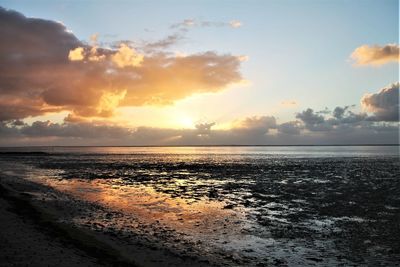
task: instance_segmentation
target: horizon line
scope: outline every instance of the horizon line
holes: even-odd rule
[[[323,147],[332,146],[339,146],[337,147],[346,146],[400,146],[400,142],[396,144],[314,144],[305,144],[283,145],[237,145],[233,144],[227,145],[38,145],[16,146],[0,146],[0,148],[28,148],[33,147],[31,148],[38,147],[306,147],[325,146]]]

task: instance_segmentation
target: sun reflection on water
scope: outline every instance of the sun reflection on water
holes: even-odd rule
[[[67,182],[60,180],[48,179],[47,183],[51,186],[61,191],[69,194],[80,199],[96,203],[116,211],[128,214],[133,214],[140,218],[144,223],[151,223],[158,222],[181,232],[187,233],[202,232],[202,234],[213,233],[227,227],[222,223],[228,218],[239,220],[240,214],[233,210],[224,209],[225,203],[221,201],[214,201],[206,198],[194,199],[187,199],[176,197],[172,197],[168,194],[155,191],[153,188],[142,185],[124,185],[120,179],[104,180],[99,179],[91,180],[72,179]],[[184,185],[186,181],[177,179],[172,187]],[[231,227],[230,231],[235,231]]]

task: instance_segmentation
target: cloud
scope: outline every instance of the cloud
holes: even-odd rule
[[[320,114],[324,115],[331,114],[331,112],[333,111],[329,110],[326,106],[324,110],[316,111],[316,114]]]
[[[198,134],[209,134],[211,131],[211,127],[215,125],[215,122],[209,123],[203,122],[205,123],[197,123],[195,126],[196,130],[197,128]]]
[[[379,144],[398,143],[399,123],[379,123],[371,121],[363,121],[354,125],[345,123],[328,131],[312,131],[306,134],[301,132],[303,126],[299,120],[276,125],[278,132],[269,133],[264,130],[272,128],[274,119],[269,119],[265,122],[271,126],[262,126],[258,123],[250,123],[247,128],[237,127],[227,130],[212,130],[210,125],[200,125],[194,129],[173,129],[142,127],[131,129],[115,125],[105,125],[85,122],[67,123],[52,123],[48,121],[37,121],[31,125],[15,122],[5,123],[0,121],[0,146],[27,145],[146,145],[262,145],[333,144]],[[254,117],[250,119],[244,119],[241,121],[254,121]]]
[[[292,121],[284,123],[283,123],[277,126],[279,132],[282,133],[292,135],[298,135],[302,129],[302,127],[299,121]]]
[[[216,133],[212,132],[210,136],[214,138],[214,142],[221,142],[231,144],[243,144],[247,145],[254,144],[259,144],[269,142],[266,137],[270,135],[270,129],[276,129],[277,125],[276,118],[273,116],[252,116],[237,120],[232,123],[232,128],[229,130]]]
[[[312,132],[325,132],[334,131],[339,128],[354,127],[358,127],[362,123],[370,120],[366,113],[354,113],[349,109],[354,106],[347,106],[343,107],[337,106],[332,112],[326,109],[322,111],[315,112],[313,109],[309,108],[301,112],[296,114],[296,118],[304,125],[304,129],[306,129]]]
[[[346,107],[336,107],[333,111],[333,117],[337,119],[342,119],[345,113],[349,108],[349,106],[344,106]]]
[[[193,19],[185,19],[182,21],[178,22],[171,25],[170,26],[171,29],[183,29],[191,27],[196,25],[195,20]]]
[[[90,37],[90,42],[93,44],[97,44],[99,36],[97,33],[96,34],[92,34]]]
[[[189,27],[197,25],[196,24],[195,20],[193,19],[185,19],[182,21],[171,25],[170,28]]]
[[[310,108],[307,109],[297,114],[296,113],[296,118],[301,120],[305,125],[306,128],[313,131],[319,131],[328,130],[331,128],[330,125],[325,124],[325,117],[314,112],[314,110]]]
[[[376,93],[369,93],[364,95],[361,100],[361,104],[364,109],[368,112],[372,112],[374,115],[372,119],[380,121],[399,121],[399,82],[390,85],[381,89]]]
[[[97,45],[92,47],[90,48],[90,52],[88,54],[87,59],[90,61],[101,61],[105,59],[107,57],[104,55],[99,54]],[[114,56],[118,54],[120,52],[117,52]]]
[[[185,38],[184,37],[183,35],[178,33],[173,33],[175,34],[168,35],[167,37],[157,41],[153,42],[149,42],[145,43],[144,48],[146,51],[151,52],[154,50],[161,49],[161,50],[166,49],[174,45],[179,41]]]
[[[91,44],[82,43],[63,25],[53,21],[34,18],[28,18],[17,12],[0,8],[0,35],[2,39],[0,46],[0,120],[22,119],[31,116],[35,116],[52,112],[69,111],[73,117],[103,117],[112,116],[115,109],[120,106],[166,105],[194,94],[216,92],[223,90],[232,84],[238,83],[243,80],[239,69],[241,62],[238,56],[207,51],[182,57],[175,56],[167,51],[147,54],[140,53],[133,47],[131,42],[120,42],[119,48],[107,48],[97,46],[97,35],[91,37]],[[152,46],[161,49],[175,40],[171,38]]]
[[[28,19],[21,14],[14,11],[7,10],[0,7],[0,34],[1,38],[0,47],[0,118],[1,120],[21,118],[38,115],[48,112],[56,111],[60,108],[47,105],[40,96],[44,88],[49,87],[49,82],[43,82],[43,77],[53,76],[54,77],[58,75],[59,66],[68,61],[68,55],[70,50],[80,45],[79,40],[60,23],[39,19]]]
[[[137,53],[136,52],[134,48],[131,48],[125,44],[121,44],[119,49],[111,58],[113,63],[114,62],[119,68],[130,67],[128,66],[134,67],[138,67],[142,64],[144,56]]]
[[[369,65],[377,66],[392,62],[399,62],[399,45],[395,44],[390,44],[383,46],[377,46],[379,45],[372,46],[364,45],[357,48],[354,51],[351,55],[351,57],[355,62],[355,64],[360,66]]]
[[[344,109],[346,109],[345,111],[344,115],[341,116],[343,117],[332,119],[330,119],[330,121],[333,125],[346,124],[356,124],[364,121],[369,120],[369,118],[366,113],[357,113],[350,111],[352,110],[347,110],[346,107],[349,107],[347,106],[345,107],[338,107],[334,109],[337,110],[337,108]]]
[[[284,102],[283,100],[280,104],[283,106],[288,107],[293,107],[298,105],[298,102],[295,100],[286,100]]]
[[[230,26],[234,28],[238,28],[242,26],[242,22],[241,22],[237,20],[233,20],[229,22]]]
[[[187,29],[193,27],[224,27],[239,28],[242,26],[242,22],[238,20],[232,20],[228,22],[213,21],[209,21],[196,19],[184,19],[183,21],[173,24],[169,27],[172,29]]]
[[[353,112],[354,105],[338,106],[331,111],[327,108],[321,111],[308,108],[296,114],[296,121],[278,123],[274,116],[252,116],[236,120],[232,124],[232,128],[225,130],[212,130],[215,123],[201,122],[197,123],[193,129],[169,129],[145,127],[129,128],[97,122],[91,122],[85,118],[70,114],[62,124],[45,121],[37,121],[30,125],[26,124],[19,120],[0,121],[0,145],[96,145],[233,145],[254,145],[339,144],[398,144],[399,127],[398,116],[398,96],[399,84],[396,83],[382,89],[378,93],[365,95],[361,102],[368,111],[373,113],[372,117],[363,112]],[[104,101],[104,108],[103,112],[107,112],[107,105],[113,106],[126,96],[111,93]]]
[[[131,130],[121,127],[116,126],[100,125],[96,125],[85,123],[76,123],[64,124],[52,123],[49,121],[35,121],[31,126],[26,125],[19,130],[20,134],[24,136],[35,137],[56,137],[79,138],[110,138],[114,139],[119,138],[124,138],[131,134]]]
[[[230,130],[215,130],[212,123],[198,123],[194,129],[168,129],[140,127],[134,129],[101,123],[92,118],[112,116],[116,108],[123,106],[166,105],[195,94],[217,92],[243,80],[239,67],[245,57],[208,51],[178,56],[164,50],[174,44],[182,35],[172,35],[154,43],[144,43],[144,47],[137,47],[131,41],[120,41],[118,47],[102,47],[98,45],[98,36],[92,36],[89,44],[79,40],[62,24],[52,21],[26,17],[16,12],[0,8],[0,56],[0,145],[32,144],[95,145],[127,145],[244,144],[316,144],[349,143],[398,143],[398,111],[399,83],[393,84],[373,94],[366,94],[361,101],[363,108],[372,115],[353,112],[351,106],[337,107],[331,111],[327,109],[318,112],[310,108],[298,113],[295,121],[278,123],[274,116],[254,116],[236,120]],[[19,119],[59,111],[70,111],[64,123],[53,123],[49,121],[38,121],[28,125]],[[184,27],[219,27],[224,26],[235,27],[231,23],[227,23],[187,20]]]
[[[84,59],[84,48],[82,47],[78,47],[69,51],[69,55],[68,56],[69,60],[74,61],[80,61]]]
[[[381,89],[376,93],[369,93],[364,95],[360,100],[363,110],[373,114],[371,116],[364,112],[355,113],[351,109],[355,107],[355,105],[342,107],[338,106],[334,108],[332,112],[327,109],[320,111],[315,111],[310,108],[296,114],[296,117],[303,126],[306,129],[311,132],[336,132],[346,130],[348,131],[357,128],[362,128],[371,130],[386,129],[390,126],[393,127],[399,120],[399,81]],[[290,132],[289,125],[282,125],[278,129],[283,131],[288,130]],[[298,131],[293,129],[293,133]],[[384,124],[389,121],[389,124]]]
[[[268,132],[270,128],[271,129],[275,129],[277,125],[275,117],[271,116],[251,116],[253,117],[248,117],[242,120],[236,121],[234,124],[234,128],[240,129],[241,130],[254,131],[259,132],[263,134]]]

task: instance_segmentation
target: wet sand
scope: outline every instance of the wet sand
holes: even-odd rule
[[[171,247],[167,248],[158,242],[157,238],[150,239],[149,231],[155,226],[143,225],[136,225],[137,231],[133,232],[114,228],[107,224],[122,214],[107,209],[96,204],[79,200],[44,185],[39,184],[14,176],[0,179],[0,202],[1,206],[0,211],[1,224],[0,233],[1,248],[0,259],[0,266],[212,266],[217,265],[218,259],[209,259],[205,257],[200,257],[188,246],[186,254],[179,249],[175,250]],[[89,217],[97,217],[95,222],[88,221],[84,224],[73,224],[70,219]],[[158,234],[168,236],[168,232],[162,231]]]
[[[65,267],[72,266],[105,266],[97,259],[89,255],[85,252],[65,243],[66,240],[57,239],[49,233],[47,229],[42,228],[33,220],[23,212],[16,212],[17,204],[11,203],[0,197],[0,215],[1,219],[0,242],[0,266],[61,266]]]
[[[51,219],[50,214],[36,207],[30,202],[31,198],[28,194],[14,190],[10,185],[2,183],[0,186],[0,216],[1,220],[0,237],[0,266],[107,266],[111,266],[111,261],[107,257],[102,255],[96,251],[94,247],[79,245],[77,241],[69,236],[67,229],[57,224]]]

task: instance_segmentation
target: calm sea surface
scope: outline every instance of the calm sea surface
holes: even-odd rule
[[[1,153],[0,158],[0,169],[25,168],[31,180],[42,183],[86,201],[97,203],[126,215],[134,215],[145,225],[160,224],[155,229],[172,228],[181,240],[189,240],[202,251],[209,253],[232,253],[240,265],[274,264],[309,265],[316,263],[328,265],[345,264],[394,264],[400,260],[400,167],[398,146],[314,146],[310,147],[59,147],[1,148],[0,152],[45,152],[44,154],[16,153]],[[88,222],[99,221],[111,228],[125,226],[137,227],[133,222],[121,221],[122,216],[104,221],[94,213],[78,219],[74,219],[74,223],[91,226]]]
[[[336,157],[381,156],[399,156],[399,146],[247,146],[229,147],[231,146],[213,147],[208,147],[4,147],[0,148],[0,152],[4,152],[8,151],[15,152],[35,152],[40,151],[44,152],[62,154],[67,153],[90,154],[183,154],[202,155],[207,154],[224,155],[228,154],[243,155],[268,156],[272,157],[276,156],[295,157]]]

